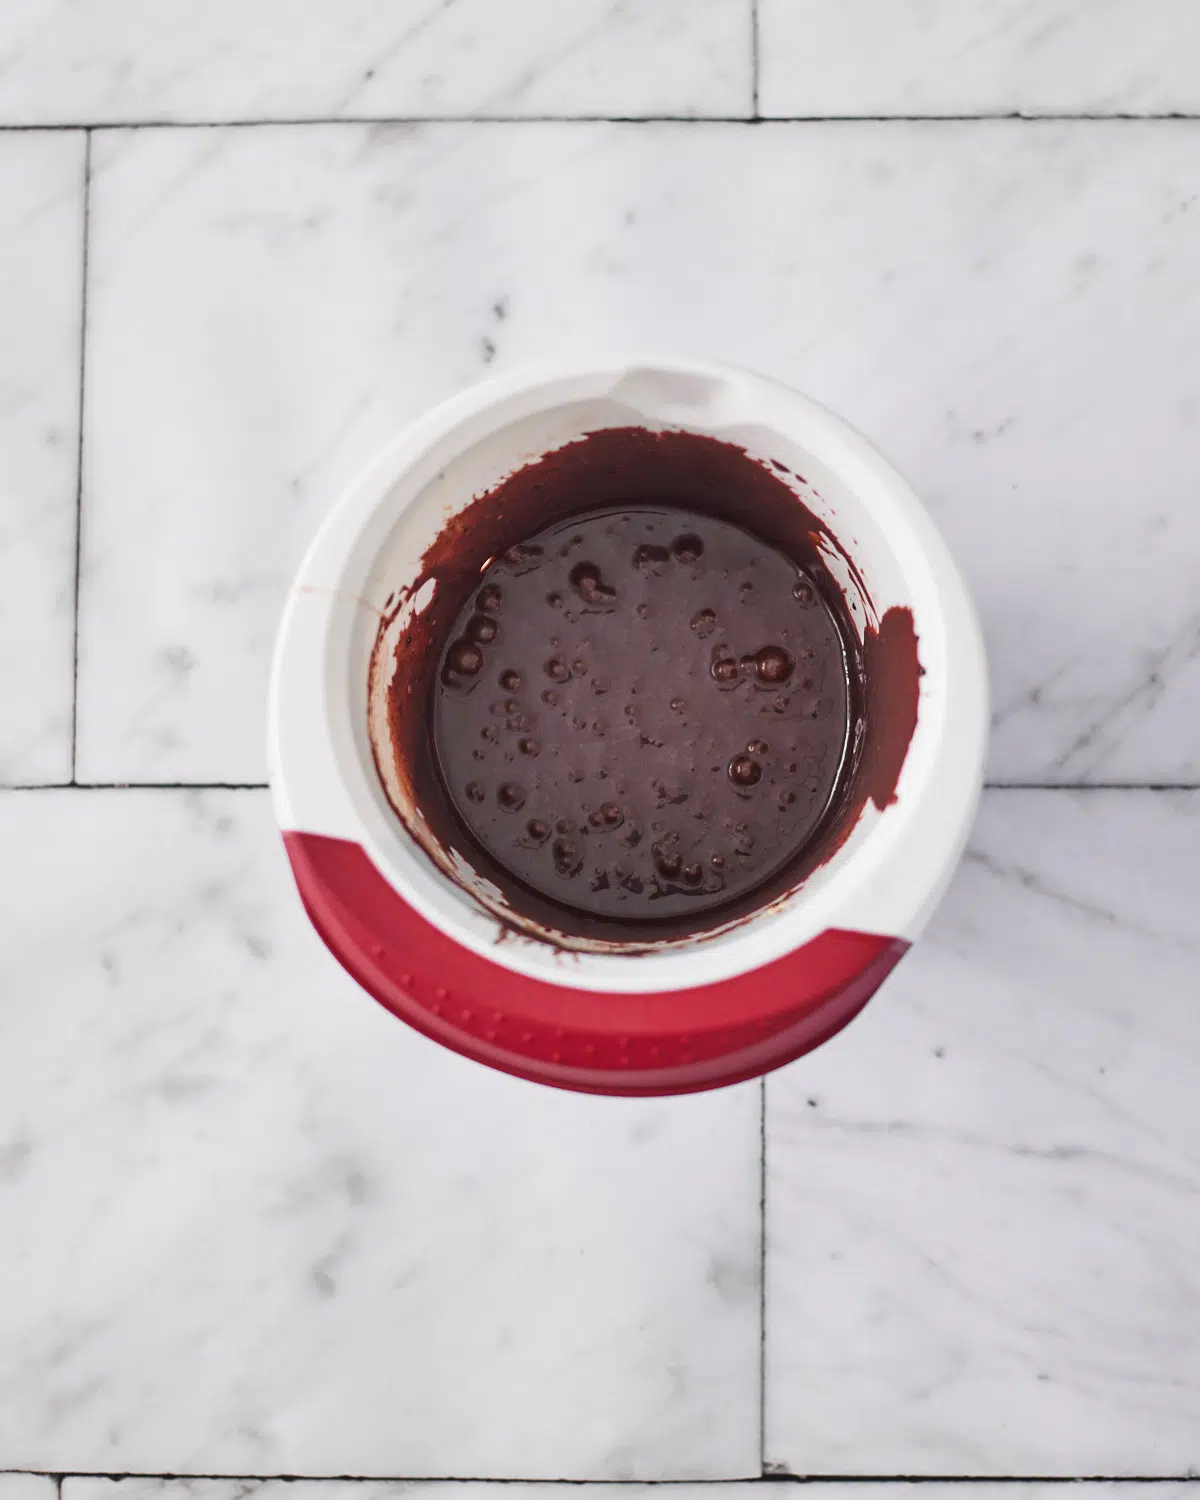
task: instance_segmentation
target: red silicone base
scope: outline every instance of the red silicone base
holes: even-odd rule
[[[455,942],[419,915],[393,890],[357,843],[297,832],[283,834],[302,900],[317,931],[348,972],[388,1010],[427,1036],[470,1058],[530,1080],[579,1091],[619,1095],[675,1094],[716,1087],[759,1075],[816,1047],[846,1025],[864,1006],[909,946],[903,939],[843,930],[828,929],[802,947],[753,971],[707,985],[667,992],[635,995],[569,988],[517,974]]]

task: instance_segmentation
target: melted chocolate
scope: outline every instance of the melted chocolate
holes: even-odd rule
[[[796,857],[831,806],[850,743],[852,692],[848,654],[838,621],[813,578],[785,555],[736,526],[691,512],[649,504],[635,509],[593,512],[557,524],[508,548],[482,575],[480,588],[462,608],[441,657],[434,697],[433,748],[450,801],[472,837],[521,886],[589,916],[636,923],[692,917],[743,898]]]
[[[513,913],[564,934],[636,943],[700,932],[757,908],[794,887],[840,847],[869,798],[882,807],[892,799],[915,721],[919,667],[911,614],[893,608],[858,641],[844,597],[825,565],[822,550],[838,544],[785,480],[735,445],[691,433],[625,428],[596,431],[526,465],[454,517],[434,542],[406,598],[436,579],[433,602],[410,622],[398,644],[388,700],[392,744],[384,748],[429,830],[415,833],[457,850],[502,891]]]

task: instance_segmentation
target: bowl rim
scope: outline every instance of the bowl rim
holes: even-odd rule
[[[269,694],[268,762],[275,809],[281,828],[359,842],[384,879],[427,920],[450,937],[505,968],[548,983],[626,993],[670,991],[705,977],[742,974],[796,949],[827,928],[880,933],[911,941],[922,928],[953,870],[971,824],[981,785],[987,721],[987,669],[978,618],[963,579],[936,527],[911,487],[859,432],[827,408],[776,380],[712,362],[657,355],[535,366],[487,380],[451,397],[397,433],[345,490],[315,536],[289,590],[277,641]],[[922,620],[941,628],[946,690],[925,715],[902,773],[899,798],[811,900],[791,896],[742,920],[719,953],[707,936],[638,956],[615,954],[563,965],[532,949],[533,940],[496,944],[496,920],[463,890],[459,907],[436,900],[419,875],[420,865],[433,863],[393,812],[382,829],[348,782],[343,727],[336,724],[338,696],[328,690],[337,625],[353,606],[337,598],[339,584],[385,507],[399,515],[393,492],[402,479],[411,479],[411,498],[421,490],[421,475],[492,431],[585,393],[590,397],[646,372],[722,383],[748,411],[767,412],[793,431],[859,496],[868,490],[883,508],[889,544],[904,548],[908,573],[925,592]],[[677,426],[690,426],[684,409]]]

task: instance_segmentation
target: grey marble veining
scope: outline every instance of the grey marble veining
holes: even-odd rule
[[[474,379],[530,360],[654,348],[726,359],[788,380],[839,410],[878,443],[924,494],[966,569],[983,613],[997,709],[989,774],[1004,781],[1188,781],[1200,776],[1195,707],[1200,686],[1200,514],[1192,500],[1200,448],[1200,212],[1200,122],[980,124],[355,126],[97,134],[94,145],[80,694],[80,772],[91,779],[251,781],[264,776],[262,709],[270,649],[285,587],[302,549],[352,473],[409,418]]]
[[[0,1344],[0,1467],[99,1472],[518,1476],[595,1479],[736,1477],[759,1472],[759,1090],[756,1084],[686,1100],[608,1101],[539,1088],[470,1064],[409,1032],[359,990],[320,945],[297,901],[265,793],[46,791],[0,794],[0,849],[22,854],[0,862],[5,939],[0,948]]]
[[[81,134],[23,134],[0,138],[0,785],[66,780],[71,774],[76,499],[78,462],[84,138]]]
[[[216,121],[423,115],[540,115],[748,114],[751,106],[751,12],[749,0],[528,0],[501,6],[479,0],[310,0],[299,9],[283,0],[218,0],[190,9],[131,0],[79,6],[64,0],[7,0],[0,17],[0,125],[210,120]]]
[[[1200,1118],[1196,1106],[1200,1019],[1196,1003],[1200,956],[1200,794],[1006,791],[988,795],[965,862],[931,928],[862,1017],[830,1045],[768,1079],[767,1346],[767,1460],[797,1474],[1180,1475],[1200,1470],[1200,1265]]]
[[[1048,114],[1130,115],[1195,113],[1200,107],[1200,12],[1191,0],[1106,0],[1091,5],[1072,0],[974,0],[968,4],[919,0],[758,0],[761,69],[759,97],[763,115],[790,116]]]

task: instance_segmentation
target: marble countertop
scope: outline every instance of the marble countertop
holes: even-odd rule
[[[1200,1241],[1200,9],[1190,0],[985,0],[959,8],[934,0],[308,0],[220,0],[187,10],[143,0],[8,0],[0,12],[0,1364],[0,1500],[287,1500],[395,1500],[478,1500],[487,1480],[704,1481],[707,1500],[806,1477],[830,1500],[895,1500],[926,1479],[932,1500],[995,1500],[1003,1479],[1044,1500],[1055,1478],[1090,1478],[1087,1500],[1200,1498]],[[819,1052],[757,1083],[686,1099],[613,1101],[543,1091],[447,1055],[389,1018],[345,977],[307,925],[291,885],[264,789],[263,688],[281,597],[303,547],[346,479],[407,419],[470,381],[530,360],[638,345],[727,360],[779,376],[828,403],[876,440],[923,493],[970,576],[984,619],[996,697],[988,792],[962,868],[927,935],[859,1021]]]

